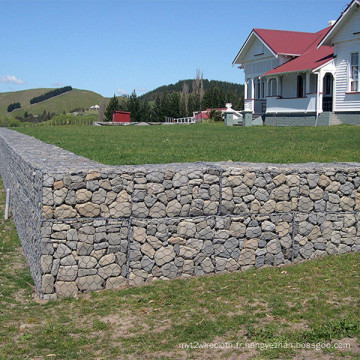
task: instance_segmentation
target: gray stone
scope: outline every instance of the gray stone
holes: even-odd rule
[[[103,278],[102,278],[98,275],[89,275],[91,276],[86,276],[80,277],[76,280],[76,284],[78,287],[80,291],[94,291],[103,289],[105,287],[105,283]]]
[[[175,258],[175,252],[173,248],[173,246],[169,245],[166,247],[162,247],[158,250],[156,252],[154,256],[154,259],[156,263],[156,265],[161,266],[171,261]]]

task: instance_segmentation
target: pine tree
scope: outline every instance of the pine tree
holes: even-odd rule
[[[138,98],[135,89],[130,96],[128,100],[127,107],[127,109],[130,113],[131,111],[131,121],[134,122],[140,122],[141,120],[141,115],[140,102]]]
[[[114,93],[113,99],[112,97],[107,107],[106,108],[104,115],[105,117],[104,121],[112,121],[114,112],[119,110],[119,103],[117,98]]]

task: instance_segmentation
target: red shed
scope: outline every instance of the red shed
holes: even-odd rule
[[[113,122],[130,122],[130,112],[120,111],[115,111],[113,114]]]

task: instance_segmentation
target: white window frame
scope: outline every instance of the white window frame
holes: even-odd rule
[[[350,65],[349,84],[349,91],[352,92],[359,92],[360,90],[360,81],[359,76],[360,78],[359,67],[359,52],[352,52],[350,55]],[[357,56],[357,64],[353,64],[353,55]]]
[[[277,92],[278,92],[277,85],[277,79],[275,78],[270,78],[268,84],[268,96],[272,97],[276,97],[278,95]]]

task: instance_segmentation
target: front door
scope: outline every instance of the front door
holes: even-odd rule
[[[323,83],[323,111],[326,112],[332,112],[333,108],[333,75],[329,73],[328,73],[324,76]]]

